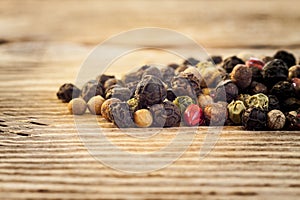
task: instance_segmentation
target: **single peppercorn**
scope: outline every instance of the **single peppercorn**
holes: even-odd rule
[[[66,103],[70,101],[74,98],[75,98],[79,97],[81,92],[80,89],[79,89],[74,85],[70,83],[66,83],[61,86],[60,87],[57,93],[56,94],[58,98],[58,99],[62,100],[62,102]]]
[[[222,66],[226,71],[229,75],[230,74],[235,66],[239,64],[245,64],[245,62],[241,59],[236,56],[231,56],[233,57],[229,57],[224,60]]]
[[[227,76],[227,74],[223,68],[219,67],[215,67],[213,63],[209,62],[201,62],[197,64],[197,69],[198,67],[201,77],[202,77],[201,80],[200,86],[203,88],[207,87],[211,88],[215,88],[223,79],[224,76]]]
[[[280,110],[280,103],[278,99],[275,95],[268,95],[269,103],[268,108],[269,106],[269,111],[274,110]]]
[[[208,105],[213,103],[213,98],[209,95],[202,94],[198,96],[198,100],[199,106],[203,109]]]
[[[222,63],[223,59],[222,56],[217,55],[213,55],[206,60],[213,63],[216,65]]]
[[[188,68],[179,74],[178,77],[182,77],[186,79],[192,87],[192,88],[197,96],[199,94],[201,93],[200,82],[201,84],[201,77],[200,73],[196,67],[188,67]]]
[[[257,94],[250,96],[251,97],[247,99],[247,103],[246,103],[248,107],[253,107],[258,108],[262,110],[268,110],[269,101],[268,96],[264,95],[266,94],[258,93],[260,94]]]
[[[184,112],[184,121],[186,125],[191,126],[195,126],[204,125],[205,123],[203,111],[198,105],[194,104],[190,104],[186,109]]]
[[[253,67],[254,68],[258,68],[256,69],[262,70],[265,64],[263,61],[257,58],[252,58],[254,57],[250,58],[251,59],[247,60],[245,64],[247,64],[245,65],[251,68]]]
[[[204,109],[204,113],[206,124],[212,126],[221,126],[225,124],[225,120],[226,121],[228,116],[227,107],[221,103],[212,103],[214,104],[207,105]]]
[[[281,51],[277,51],[273,57],[276,59],[280,59],[285,62],[288,67],[288,68],[294,65],[296,65],[296,60],[293,54],[283,50],[279,50]]]
[[[272,88],[277,82],[284,81],[287,79],[288,75],[288,68],[286,64],[281,60],[277,59],[275,59],[269,62],[264,66],[262,74],[263,74],[264,82],[268,88]]]
[[[129,100],[131,96],[131,92],[129,88],[123,87],[114,87],[112,88],[106,92],[105,98],[107,99],[112,98],[117,98],[121,100],[121,101],[125,101]]]
[[[237,101],[233,101],[227,106],[228,110],[228,116],[229,118],[233,123],[238,125],[241,124],[242,120],[242,116],[244,112],[246,109],[246,108],[243,102],[238,100]]]
[[[105,82],[109,79],[115,79],[115,76],[113,75],[108,75],[102,74],[100,75],[96,78],[97,82],[102,84],[103,86]]]
[[[85,113],[87,108],[87,105],[85,101],[81,98],[75,98],[71,100],[68,104],[68,110],[69,110],[71,114],[77,115],[81,115]]]
[[[216,88],[215,93],[215,101],[225,101],[229,103],[233,100],[235,100],[238,96],[238,87],[230,80],[227,80],[220,82]]]
[[[300,130],[300,113],[296,111],[291,111],[287,113],[286,114],[286,125],[286,129],[291,130]]]
[[[162,79],[162,75],[161,72],[157,67],[153,66],[149,66],[146,70],[145,69],[142,75],[142,77],[147,75],[151,75],[156,77],[160,79]]]
[[[165,109],[163,104],[155,104],[151,106],[149,110],[152,114],[153,118],[153,121],[152,126],[155,127],[164,127],[164,126],[166,122],[167,117],[167,113]]]
[[[89,81],[83,86],[81,94],[81,97],[87,102],[94,96],[99,95],[103,96],[104,92],[103,91],[103,87],[101,83],[96,81],[97,80],[91,80]]]
[[[110,78],[112,79],[108,79],[107,82],[106,80],[103,86],[104,90],[106,90],[112,86],[115,85],[124,86],[124,83],[122,81],[115,78]]]
[[[246,109],[242,116],[242,123],[246,130],[262,130],[266,128],[267,122],[267,116],[266,111],[259,108],[253,107],[249,107],[251,108]]]
[[[93,97],[88,101],[87,106],[91,114],[98,115],[102,114],[101,113],[101,107],[103,103],[105,100],[102,96],[98,95]]]
[[[288,79],[290,81],[292,81],[293,78],[300,78],[300,65],[294,65],[296,66],[291,66],[293,67],[289,68]]]
[[[192,86],[190,84],[188,80],[182,77],[176,76],[174,77],[173,78],[171,83],[173,94],[174,92],[175,96],[188,96],[192,98],[192,99],[196,99],[196,95],[194,90]]]
[[[295,96],[295,91],[293,86],[290,82],[286,81],[280,81],[274,85],[270,91],[270,94],[275,95],[279,100],[281,102],[288,98]]]
[[[270,110],[272,111],[268,112],[267,117],[267,124],[268,128],[275,130],[278,130],[283,128],[285,124],[286,118],[284,114],[279,110]]]
[[[246,65],[238,64],[233,69],[230,75],[231,80],[242,90],[243,90],[250,86],[252,79],[252,70],[248,67]]]
[[[165,122],[164,127],[178,127],[180,125],[181,117],[180,111],[178,107],[176,105],[169,101],[165,101],[163,102],[165,113],[166,111],[166,117],[167,115]]]
[[[132,114],[130,111],[128,104],[124,102],[116,102],[109,105],[110,114],[110,118],[115,125],[120,128],[128,128],[135,127],[135,125],[133,119]]]
[[[167,95],[167,91],[165,86],[163,82],[158,78],[154,76],[150,75],[145,75],[142,80],[138,83],[137,88],[135,92],[135,98],[138,100],[140,109],[141,108],[145,108],[149,106],[163,102]]]
[[[144,128],[151,126],[152,122],[153,122],[153,118],[152,115],[150,111],[146,109],[139,109],[141,110],[137,110],[134,114],[134,120],[135,124],[139,127]]]
[[[195,104],[195,102],[191,97],[187,96],[180,96],[176,98],[173,102],[179,109],[181,114],[183,114],[187,107],[192,104]]]
[[[264,84],[254,81],[253,81],[250,86],[249,89],[249,93],[252,95],[260,93],[266,94],[268,93],[268,89],[267,88]]]
[[[117,102],[121,102],[121,100],[114,98],[110,98],[112,99],[108,99],[104,101],[101,107],[101,114],[107,121],[111,122],[112,120],[110,112],[110,105]]]
[[[200,61],[192,57],[191,57],[187,59],[183,62],[183,65],[187,65],[196,66],[199,62]]]

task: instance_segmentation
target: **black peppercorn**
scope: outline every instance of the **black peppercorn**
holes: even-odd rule
[[[122,78],[122,80],[125,85],[131,82],[140,81],[142,76],[142,74],[137,72],[133,72],[125,74]]]
[[[260,93],[266,94],[268,93],[268,89],[267,88],[264,84],[254,81],[253,81],[250,86],[249,89],[249,93],[252,95]]]
[[[149,106],[163,102],[167,95],[167,91],[165,86],[163,82],[158,78],[154,76],[150,75],[145,75],[142,80],[138,83],[137,88],[135,92],[135,98],[138,100],[140,109],[141,108],[145,108]]]
[[[156,76],[157,78],[162,79],[162,75],[161,72],[157,67],[153,66],[149,66],[148,68],[143,71],[142,77],[148,75]]]
[[[113,75],[108,75],[102,74],[100,75],[96,78],[96,79],[98,83],[100,82],[103,86],[105,82],[109,79],[113,79],[116,77]]]
[[[192,57],[191,57],[187,59],[183,62],[183,65],[187,65],[196,66],[199,62],[200,61]]]
[[[207,59],[207,61],[212,62],[217,65],[218,64],[222,63],[223,59],[222,60],[222,56],[216,55],[215,55],[211,56],[211,57]]]
[[[289,68],[288,79],[290,81],[292,81],[293,78],[300,78],[300,65],[294,65],[296,66],[291,66],[293,67]]]
[[[267,107],[269,107],[269,111],[274,110],[280,110],[280,103],[278,99],[275,95],[268,95],[269,102],[269,106]]]
[[[172,90],[176,97],[177,96],[188,96],[195,100],[197,97],[193,88],[190,84],[190,82],[185,78],[177,76],[174,76],[171,82]]]
[[[117,85],[124,86],[124,85],[122,81],[115,78],[110,78],[112,79],[108,79],[107,82],[106,80],[103,86],[104,90],[108,90],[106,89],[110,87],[110,86]]]
[[[286,80],[288,76],[288,68],[286,64],[281,60],[277,59],[275,59],[267,63],[266,64],[263,69],[263,74],[264,82],[268,88],[272,88],[277,82]]]
[[[289,130],[300,130],[300,112],[296,111],[291,111],[285,114],[286,118],[286,121],[285,128]]]
[[[101,106],[101,114],[106,120],[110,122],[112,121],[112,117],[110,111],[111,111],[110,109],[110,105],[117,102],[121,102],[121,100],[114,98],[110,98],[112,99],[108,99],[103,102]]]
[[[300,100],[296,98],[292,97],[290,98],[289,98],[283,101],[283,103],[281,105],[282,110],[286,112],[294,110],[298,110],[296,109],[300,108]]]
[[[250,107],[252,108],[249,108],[243,113],[242,118],[242,123],[246,130],[262,130],[266,128],[267,122],[267,115],[266,111],[255,107]]]
[[[230,80],[227,80],[220,82],[216,88],[215,93],[215,101],[225,101],[229,103],[233,100],[235,100],[238,96],[238,87]]]
[[[62,102],[66,103],[70,101],[74,98],[75,98],[79,97],[81,92],[80,89],[79,89],[74,85],[70,83],[66,83],[61,86],[60,87],[57,93],[56,94],[58,98],[58,99],[62,100]]]
[[[234,67],[238,64],[245,64],[245,62],[241,59],[236,56],[231,56],[233,57],[229,57],[224,60],[222,66],[226,71],[227,73],[231,73]]]
[[[168,88],[171,88],[171,81],[175,74],[175,70],[173,68],[169,67],[164,67],[161,69],[162,79],[164,82],[165,83],[168,85]]]
[[[246,89],[249,85],[250,86],[252,79],[252,70],[248,67],[246,65],[238,64],[233,69],[230,75],[232,81],[242,90]]]
[[[135,125],[133,119],[132,113],[130,112],[128,104],[124,102],[116,102],[109,105],[110,113],[110,117],[112,121],[116,126],[120,128],[124,128],[135,127]]]
[[[283,50],[279,50],[281,51],[277,51],[273,57],[276,59],[280,59],[285,62],[288,67],[290,67],[294,65],[296,65],[296,60],[293,54]]]
[[[105,98],[107,99],[112,98],[117,98],[121,100],[121,101],[125,101],[129,100],[131,96],[131,92],[129,88],[123,87],[112,87],[107,91],[106,92]]]
[[[129,88],[129,89],[131,93],[131,97],[134,97],[134,94],[138,84],[140,81],[138,80],[139,81],[135,81],[125,84],[125,87]]]
[[[171,63],[167,65],[169,66],[167,67],[170,67],[174,69],[175,71],[179,66],[179,65],[175,63]]]
[[[177,96],[176,96],[171,88],[167,89],[167,99],[172,102],[176,99]]]
[[[150,113],[151,111],[153,117],[153,121],[152,126],[155,127],[164,127],[164,126],[166,122],[167,117],[167,113],[164,107],[164,104],[154,104],[156,105],[152,105],[149,110],[150,110]]]
[[[181,114],[179,109],[176,105],[169,101],[165,101],[163,102],[165,113],[166,111],[166,117],[167,115],[165,122],[164,127],[178,127],[180,124],[181,118]]]
[[[197,68],[193,67],[190,67],[185,70],[185,71],[180,73],[178,76],[178,77],[182,77],[188,80],[189,83],[192,87],[196,95],[199,95],[201,92],[200,84],[201,80],[201,76],[200,73]]]
[[[274,85],[270,91],[270,94],[274,95],[278,98],[280,102],[285,100],[286,99],[295,95],[295,91],[293,86],[290,82],[286,81],[280,81]]]
[[[98,82],[95,80],[91,80],[89,81],[84,85],[82,89],[81,96],[87,103],[91,97],[92,98],[94,96],[98,95],[103,96],[103,85],[99,82]]]

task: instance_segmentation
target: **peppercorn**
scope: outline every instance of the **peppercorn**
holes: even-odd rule
[[[196,66],[199,62],[200,61],[192,57],[191,57],[187,59],[183,62],[183,65],[187,65]]]
[[[281,60],[277,59],[275,59],[269,62],[264,66],[262,74],[263,74],[264,82],[268,88],[272,88],[277,82],[286,80],[288,76],[288,68],[286,64]]]
[[[300,78],[293,78],[292,81],[292,85],[294,89],[296,97],[300,99]]]
[[[185,70],[185,71],[180,73],[178,76],[178,77],[182,77],[188,80],[189,83],[192,87],[196,95],[198,95],[202,92],[201,91],[200,85],[201,77],[200,73],[197,68],[193,67],[190,67]]]
[[[162,79],[162,76],[161,72],[157,67],[153,66],[149,66],[146,70],[144,70],[142,77],[148,75],[156,76],[157,78]]]
[[[135,81],[125,84],[125,88],[126,86],[130,91],[131,97],[130,95],[131,98],[134,97],[134,94],[138,84],[140,81],[138,80],[139,81]]]
[[[102,114],[101,113],[101,107],[103,103],[105,100],[102,96],[98,95],[93,97],[88,101],[87,106],[91,114],[98,115]]]
[[[242,116],[244,112],[246,109],[246,108],[243,102],[239,100],[235,101],[233,101],[227,106],[228,110],[229,119],[235,124],[241,124],[242,120]]]
[[[254,67],[255,68],[259,68],[257,69],[262,70],[265,64],[263,61],[257,58],[253,58],[254,57],[250,58],[250,59],[246,61],[246,66],[248,66],[250,68]]]
[[[168,64],[168,67],[170,67],[175,70],[180,66],[176,63],[172,63]]]
[[[269,111],[274,110],[280,110],[280,103],[278,99],[275,95],[268,95],[269,103],[268,108],[269,106]]]
[[[132,98],[128,100],[127,103],[129,107],[129,109],[132,113],[136,111],[137,109],[138,111],[138,100],[134,98]]]
[[[162,79],[168,86],[168,88],[171,88],[171,81],[172,79],[175,75],[175,70],[173,68],[169,67],[164,67],[160,70],[162,75]]]
[[[96,78],[97,82],[102,84],[103,86],[105,82],[109,79],[113,79],[116,77],[113,75],[108,75],[102,74],[100,75]]]
[[[213,103],[213,100],[211,96],[209,95],[202,94],[198,96],[198,100],[199,106],[203,109],[208,105]]]
[[[300,130],[300,113],[296,111],[289,111],[291,112],[286,113],[286,129],[291,130]]]
[[[266,128],[267,122],[267,116],[266,111],[259,108],[253,107],[249,107],[251,108],[246,109],[242,116],[242,123],[246,130],[262,130]]]
[[[216,65],[220,64],[220,62],[221,64],[223,60],[222,56],[217,55],[213,55],[206,60],[213,63]]]
[[[139,81],[141,80],[142,74],[137,72],[133,72],[125,74],[122,78],[122,81],[125,85],[132,82]]]
[[[154,76],[150,75],[145,75],[142,80],[138,83],[137,88],[135,92],[135,96],[139,103],[139,107],[141,108],[145,108],[149,106],[163,102],[167,95],[167,91],[163,82],[158,78]]]
[[[284,127],[286,119],[285,115],[279,110],[270,110],[272,111],[268,112],[267,117],[267,124],[268,128],[276,130],[282,129]]]
[[[77,115],[81,115],[85,113],[87,108],[87,105],[85,101],[81,98],[75,98],[71,100],[68,104],[68,110],[69,110],[71,114]]]
[[[248,94],[240,94],[237,98],[237,100],[239,100],[243,102],[246,108],[247,106],[248,108],[248,101],[251,96]]]
[[[231,73],[234,67],[238,64],[245,64],[245,62],[241,59],[236,56],[231,56],[233,57],[229,57],[224,60],[222,66],[226,71],[229,75]]]
[[[268,93],[268,89],[267,88],[264,84],[254,81],[253,81],[250,86],[249,89],[249,93],[252,95],[260,93],[266,94]]]
[[[97,80],[91,80],[89,81],[83,86],[81,94],[81,97],[87,102],[94,96],[99,95],[103,96],[103,87],[101,83],[96,81]]]
[[[178,127],[180,125],[181,117],[180,111],[178,107],[176,105],[169,101],[165,101],[163,102],[165,113],[166,111],[166,117],[167,115],[165,122],[164,127]]]
[[[215,101],[225,101],[229,103],[233,100],[237,98],[238,96],[238,87],[230,80],[227,80],[220,82],[216,88],[215,93]]]
[[[66,83],[61,86],[60,87],[57,93],[56,94],[58,98],[58,99],[62,100],[62,102],[66,103],[70,101],[74,98],[75,98],[79,97],[81,92],[80,89],[79,89],[74,85],[70,83]]]
[[[107,121],[111,122],[112,120],[110,112],[110,105],[117,102],[121,102],[122,101],[116,98],[110,98],[112,99],[108,99],[104,101],[101,107],[101,114]]]
[[[294,110],[298,110],[296,109],[300,108],[300,100],[296,98],[292,97],[290,98],[289,98],[283,101],[283,103],[281,105],[282,110],[286,112]]]
[[[293,67],[289,68],[288,79],[290,81],[292,81],[293,78],[300,78],[300,65],[294,65],[296,66],[291,66]]]
[[[181,114],[183,114],[187,107],[192,104],[195,104],[195,102],[191,97],[187,96],[180,96],[176,98],[173,102],[179,109]]]
[[[231,80],[242,90],[246,89],[249,85],[250,86],[252,79],[252,70],[248,67],[246,65],[238,64],[233,69],[230,75]]]
[[[125,101],[129,100],[131,96],[131,92],[129,88],[123,87],[114,87],[112,88],[106,92],[106,99],[113,98],[117,98],[121,100],[121,101]]]
[[[153,121],[152,126],[155,127],[164,127],[167,117],[167,113],[164,107],[164,104],[155,104],[151,106],[149,110],[151,113],[153,117]]]
[[[214,126],[220,126],[224,125],[225,121],[226,121],[228,116],[227,107],[225,106],[221,103],[212,103],[214,104],[207,105],[204,109],[204,114],[205,120],[207,125]]]
[[[279,100],[281,102],[288,98],[295,96],[295,91],[293,86],[290,82],[286,81],[280,81],[274,85],[270,91],[270,94],[275,95]]]
[[[109,105],[110,115],[110,117],[112,121],[117,127],[122,128],[126,128],[135,127],[134,121],[133,120],[132,113],[130,112],[128,104],[124,102],[116,102]]]
[[[194,90],[187,79],[183,78],[184,77],[175,76],[172,80],[171,82],[172,90],[176,97],[177,96],[188,96],[192,98],[192,99],[196,99],[196,95]]]
[[[283,50],[279,50],[281,51],[277,51],[273,57],[276,59],[280,59],[285,62],[288,67],[289,68],[294,65],[296,65],[296,60],[293,54]]]
[[[197,68],[199,69],[200,74],[202,78],[200,79],[201,81],[200,86],[203,88],[207,87],[212,88],[216,87],[223,79],[223,75],[224,77],[226,73],[225,70],[222,69],[224,68],[216,67],[212,64],[214,63],[208,62],[201,62],[197,64]]]
[[[267,96],[264,94],[261,93],[253,95],[251,97],[247,99],[247,106],[251,107],[260,108],[262,110],[268,110],[269,101]]]
[[[190,104],[186,109],[184,112],[184,120],[185,124],[189,126],[204,125],[205,123],[203,111],[198,105],[194,104]]]
[[[114,85],[118,85],[123,87],[124,85],[124,83],[122,81],[115,78],[110,78],[112,79],[108,79],[107,82],[106,80],[103,86],[104,90],[106,90],[110,87]]]
[[[274,57],[268,56],[264,56],[261,58],[264,63],[267,63],[274,60]]]
[[[171,88],[168,88],[167,91],[167,98],[168,100],[173,102],[176,98],[178,96],[176,96]]]
[[[137,110],[134,114],[134,120],[135,124],[139,127],[145,128],[151,126],[152,122],[153,122],[153,118],[151,112],[149,110],[145,109],[139,109],[141,110]]]

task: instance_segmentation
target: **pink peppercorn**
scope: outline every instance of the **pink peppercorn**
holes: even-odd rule
[[[186,125],[190,126],[203,125],[205,123],[204,118],[203,110],[199,106],[195,104],[192,104],[188,106],[184,113],[184,120]]]

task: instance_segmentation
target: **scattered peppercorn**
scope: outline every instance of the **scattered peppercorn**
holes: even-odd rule
[[[187,59],[183,62],[183,65],[187,65],[196,66],[199,62],[200,61],[192,57],[191,57]]]
[[[300,130],[300,113],[296,111],[291,111],[287,113],[286,114],[286,128],[289,130]]]
[[[199,106],[194,104],[190,104],[186,109],[184,112],[184,121],[186,125],[191,126],[195,126],[204,125],[205,123],[203,111]]]
[[[286,64],[281,60],[277,59],[275,59],[269,62],[264,66],[262,74],[263,74],[264,82],[268,88],[272,88],[277,82],[286,80],[288,76],[288,68]]]
[[[280,100],[278,101],[283,101],[288,98],[293,97],[295,95],[295,91],[293,86],[290,82],[286,81],[280,81],[274,85],[270,91],[270,94],[274,95]]]
[[[215,101],[225,101],[229,103],[233,100],[235,100],[238,96],[239,91],[237,86],[230,80],[226,80],[221,82],[220,82],[216,88],[215,95]]]
[[[213,98],[209,95],[202,94],[198,96],[198,100],[199,106],[203,109],[208,105],[213,103]]]
[[[245,64],[245,62],[241,59],[236,56],[231,56],[233,57],[229,57],[224,60],[223,63],[222,67],[225,69],[228,74],[230,74],[235,66],[238,64]]]
[[[153,118],[151,112],[149,110],[145,109],[139,109],[141,110],[137,110],[134,114],[134,120],[135,124],[139,127],[142,127],[143,128],[151,126],[152,122],[153,122]]]
[[[269,103],[269,105],[268,106],[270,111],[273,110],[280,110],[280,103],[278,99],[275,95],[268,95]]]
[[[276,59],[280,59],[285,62],[288,67],[288,68],[294,65],[296,65],[296,60],[293,54],[283,50],[279,50],[281,51],[277,51],[273,57]]]
[[[173,93],[177,96],[188,96],[192,98],[192,99],[196,99],[196,95],[194,90],[190,84],[188,80],[182,77],[175,76],[172,80],[171,84]]]
[[[242,120],[242,116],[244,112],[246,109],[246,108],[243,102],[239,100],[235,101],[233,101],[227,106],[228,110],[228,116],[229,118],[233,123],[238,125],[241,124]]]
[[[152,126],[155,127],[164,127],[164,126],[166,122],[167,117],[167,113],[164,107],[164,104],[155,104],[151,106],[150,109],[149,109],[152,114],[153,118],[153,121]]]
[[[125,87],[114,87],[109,90],[107,91],[106,92],[105,98],[107,99],[112,98],[117,98],[121,100],[121,101],[125,101],[129,100],[131,96],[131,92],[129,88]]]
[[[187,96],[180,96],[176,98],[173,102],[179,109],[181,113],[182,114],[183,114],[187,107],[192,104],[195,104],[195,102],[191,97]]]
[[[124,102],[116,102],[109,105],[110,115],[110,117],[112,121],[117,127],[122,128],[126,128],[135,127],[135,126],[131,112],[130,112],[128,104]]]
[[[86,112],[87,106],[86,102],[81,98],[75,98],[71,100],[68,104],[68,110],[69,110],[71,114],[78,115],[82,115]]]
[[[165,101],[163,102],[165,113],[166,111],[166,118],[165,122],[164,127],[176,127],[180,125],[181,117],[180,111],[178,107],[176,105],[169,101]]]
[[[212,62],[217,65],[218,64],[222,63],[223,59],[222,60],[222,56],[216,55],[214,55],[210,57],[207,59],[207,61]]]
[[[66,103],[70,101],[74,98],[75,98],[79,97],[81,92],[80,89],[79,89],[74,85],[70,83],[66,83],[61,86],[60,86],[59,90],[56,94],[58,98],[58,99],[62,100],[62,102]]]
[[[266,128],[267,122],[267,116],[266,111],[259,108],[253,107],[251,107],[247,109],[242,116],[242,123],[246,130],[263,130]]]
[[[206,122],[207,125],[214,126],[221,126],[225,124],[225,120],[226,121],[228,116],[227,107],[225,106],[221,103],[214,103],[209,105],[204,108],[204,114]]]
[[[250,86],[249,89],[249,93],[252,95],[260,93],[266,94],[268,93],[268,89],[264,84],[254,81],[253,81]]]
[[[262,110],[268,110],[269,101],[268,96],[264,95],[266,94],[258,93],[260,94],[256,94],[251,96],[247,99],[247,106],[250,107],[260,108]]]
[[[249,85],[250,86],[252,79],[252,70],[248,67],[246,65],[238,64],[233,69],[230,75],[231,75],[231,80],[242,90],[246,89]]]
[[[293,78],[300,78],[300,65],[294,65],[296,66],[291,66],[293,67],[289,68],[288,79],[290,81],[292,81]]]
[[[276,130],[282,129],[284,127],[286,119],[285,115],[279,110],[270,110],[272,111],[268,112],[267,117],[267,122],[268,128]]]
[[[94,96],[99,95],[103,96],[104,92],[103,91],[103,87],[101,83],[96,81],[97,80],[91,80],[89,81],[83,86],[81,94],[81,97],[87,102]]]
[[[93,97],[88,101],[87,106],[91,114],[97,115],[101,115],[101,107],[103,103],[105,100],[102,96],[98,95]]]
[[[101,114],[107,121],[111,122],[112,120],[110,110],[110,105],[117,102],[121,102],[121,100],[114,98],[110,98],[112,99],[108,99],[104,101],[101,107]]]

